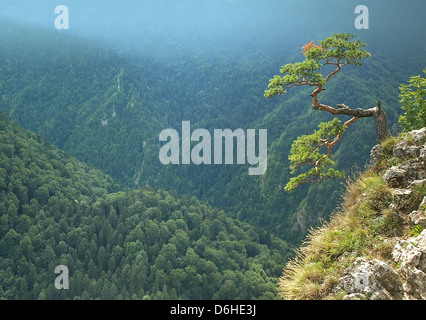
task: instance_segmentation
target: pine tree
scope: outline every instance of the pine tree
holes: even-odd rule
[[[291,87],[306,86],[313,87],[312,97],[313,109],[328,112],[335,116],[345,115],[351,117],[344,124],[337,118],[325,123],[321,123],[318,130],[312,135],[304,135],[298,138],[293,144],[290,157],[292,173],[296,173],[297,170],[306,166],[314,167],[296,177],[291,178],[285,189],[291,191],[301,184],[315,182],[330,178],[342,177],[343,173],[331,167],[335,164],[331,159],[332,149],[341,139],[342,135],[349,126],[361,118],[370,117],[375,118],[379,143],[388,136],[385,114],[379,101],[376,107],[366,109],[358,108],[354,109],[339,103],[335,107],[319,102],[319,94],[325,90],[326,84],[347,65],[362,66],[361,60],[370,57],[370,53],[363,49],[366,45],[350,33],[339,33],[326,38],[317,45],[312,41],[304,46],[302,53],[305,57],[304,62],[290,63],[282,67],[280,71],[283,76],[277,75],[269,81],[269,89],[264,92],[266,98],[284,94]],[[329,72],[327,76],[322,76],[324,71]]]

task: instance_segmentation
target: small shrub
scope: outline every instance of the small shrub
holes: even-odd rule
[[[414,225],[410,230],[408,234],[409,234],[410,237],[417,237],[424,229],[424,227],[420,225]]]
[[[376,175],[372,175],[363,179],[361,182],[363,187],[363,191],[366,196],[367,204],[374,210],[379,212],[381,210],[389,206],[393,199],[391,189],[387,185],[385,181],[380,177]]]
[[[393,150],[398,141],[397,137],[391,137],[382,142],[382,154],[385,156],[392,156],[393,152]]]

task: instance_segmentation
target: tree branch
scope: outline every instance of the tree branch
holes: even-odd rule
[[[326,83],[328,82],[331,77],[335,75],[339,72],[341,68],[347,64],[346,62],[341,64],[339,59],[336,63],[330,62],[327,58],[326,64],[331,65],[335,65],[338,67],[326,77],[325,82]]]
[[[318,101],[318,94],[324,90],[320,84],[317,89],[315,89],[311,95],[313,99],[313,107],[317,110],[326,111],[334,115],[345,115],[359,118],[368,117],[373,117],[379,111],[379,107],[376,107],[368,109],[356,108],[358,109],[352,109],[346,105],[342,104],[337,105],[337,109],[331,106],[323,104]]]
[[[331,157],[332,153],[332,149],[341,139],[343,132],[352,124],[359,119],[355,116],[349,120],[345,122],[344,127],[344,129],[340,131],[338,135],[334,138],[333,142],[330,142],[330,137],[326,138],[328,139],[323,140],[323,143],[313,150],[321,149],[320,148],[324,145],[327,150],[327,154],[326,154],[321,158],[316,161],[315,166],[316,170],[318,170],[319,165],[324,159],[328,157],[328,158]]]

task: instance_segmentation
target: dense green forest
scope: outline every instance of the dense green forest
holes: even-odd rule
[[[0,34],[3,47],[0,53],[0,108],[27,129],[34,131],[58,147],[110,175],[117,181],[131,188],[138,188],[148,185],[195,196],[211,205],[225,210],[230,216],[270,230],[287,241],[298,243],[304,236],[308,227],[327,217],[340,200],[340,181],[333,181],[318,185],[306,186],[290,194],[282,189],[290,177],[288,156],[292,141],[299,135],[311,132],[319,123],[330,119],[311,108],[309,92],[303,89],[288,93],[284,99],[276,98],[268,100],[263,97],[269,78],[278,73],[279,67],[287,61],[299,61],[301,54],[299,47],[289,45],[284,48],[264,54],[249,51],[241,55],[241,47],[219,54],[203,51],[184,56],[155,57],[141,54],[123,54],[97,47],[77,38],[40,30],[30,31],[9,23],[3,23]],[[266,175],[260,177],[248,176],[246,167],[238,165],[216,166],[163,166],[157,158],[161,145],[157,137],[164,128],[180,129],[182,120],[191,120],[191,128],[217,129],[268,128],[268,169]],[[353,67],[336,76],[322,96],[325,101],[344,103],[352,107],[373,107],[380,99],[387,114],[390,129],[395,131],[400,108],[398,100],[398,86],[425,66],[418,51],[395,50],[388,55],[373,41],[371,48],[372,57],[360,68]],[[363,167],[368,160],[371,147],[376,143],[374,121],[370,119],[358,123],[345,134],[345,139],[337,146],[335,159],[339,169],[350,172]]]
[[[276,299],[276,284],[285,263],[292,254],[292,250],[285,242],[266,231],[229,218],[224,212],[210,207],[189,196],[180,196],[148,187],[138,191],[123,192],[111,178],[57,149],[35,134],[25,131],[0,112],[0,215],[1,219],[0,240],[0,297],[6,299],[252,299]],[[65,265],[70,269],[69,290],[57,290],[54,286],[56,265]]]
[[[301,47],[312,40],[320,40],[334,32],[355,32],[365,44],[372,57],[361,67],[348,67],[331,80],[321,98],[331,105],[344,103],[354,108],[372,108],[381,100],[391,133],[399,133],[398,120],[401,113],[398,87],[412,76],[421,73],[426,64],[423,30],[416,25],[423,17],[415,3],[381,0],[371,3],[371,30],[354,30],[353,8],[359,1],[351,0],[333,10],[325,4],[312,11],[313,0],[286,2],[280,0],[214,1],[129,0],[127,6],[112,0],[74,1],[72,5],[71,30],[54,30],[54,1],[36,2],[6,0],[0,11],[0,220],[0,296],[9,299],[101,298],[144,299],[271,299],[276,297],[276,284],[285,263],[293,254],[292,248],[301,243],[310,228],[329,218],[341,200],[342,180],[302,186],[290,194],[283,189],[291,177],[289,155],[292,143],[299,135],[312,133],[319,123],[331,120],[330,116],[313,109],[309,89],[297,88],[284,96],[266,99],[264,93],[270,78],[279,73],[281,65],[302,61]],[[163,165],[159,160],[159,133],[168,127],[180,131],[182,121],[191,121],[191,129],[268,129],[268,170],[264,176],[248,176],[248,165]],[[337,167],[349,176],[357,174],[368,163],[371,149],[377,142],[373,118],[352,125],[333,151]],[[70,267],[70,291],[59,291],[53,285],[55,267],[61,263]],[[401,25],[408,15],[413,23]]]

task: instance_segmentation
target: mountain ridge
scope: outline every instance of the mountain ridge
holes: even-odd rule
[[[316,225],[320,219],[327,218],[338,201],[322,202],[319,194],[325,191],[334,194],[336,200],[341,189],[338,184],[329,182],[319,186],[302,187],[291,195],[279,188],[290,178],[287,157],[291,143],[298,135],[308,132],[327,117],[316,113],[310,106],[309,93],[302,90],[290,94],[284,99],[267,100],[262,96],[268,80],[279,68],[279,64],[284,62],[282,56],[295,61],[300,53],[290,48],[258,58],[249,54],[240,59],[236,51],[218,57],[212,54],[156,60],[142,55],[127,56],[86,44],[84,40],[61,36],[47,31],[24,31],[10,26],[1,36],[8,49],[0,54],[2,73],[0,107],[27,129],[34,131],[79,159],[102,170],[130,188],[150,185],[184,194],[192,194],[214,206],[224,209],[231,216],[268,229],[288,241],[298,243],[305,237],[304,230],[297,228],[297,214],[304,208],[309,212],[308,225]],[[177,128],[183,120],[207,130],[244,127],[268,129],[268,170],[263,177],[246,177],[247,168],[231,166],[162,166],[157,157],[161,146],[157,136],[164,128]],[[397,86],[405,80],[399,73],[414,73],[396,63],[398,55],[388,56],[378,53],[361,68],[348,69],[348,74],[340,74],[324,95],[325,100],[343,102],[353,107],[376,104],[379,98],[388,115],[390,127],[396,123],[399,111]],[[374,145],[374,127],[370,121],[357,124],[346,133],[347,139],[336,147],[336,161],[340,169],[364,165],[370,148]],[[12,52],[19,47],[28,49],[19,52],[35,52],[33,56]],[[48,72],[40,73],[41,66],[48,66]],[[388,80],[382,81],[381,74],[385,75]],[[26,70],[20,74],[15,70]]]

